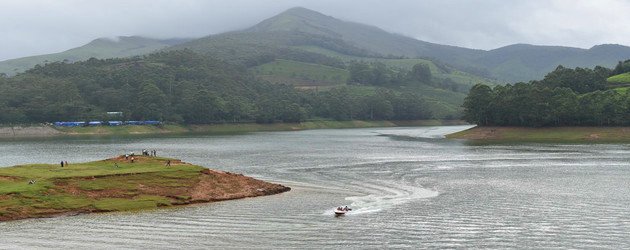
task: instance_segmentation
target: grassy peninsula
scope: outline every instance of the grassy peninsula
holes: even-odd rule
[[[0,221],[12,220],[96,212],[125,211],[235,199],[275,194],[291,190],[287,187],[258,180],[238,174],[213,170],[183,162],[177,159],[143,156],[135,156],[133,162],[121,155],[120,157],[85,163],[70,163],[62,168],[59,164],[34,164],[0,168]]]
[[[540,128],[524,127],[494,127],[478,126],[473,128],[447,135],[446,137],[450,139],[464,139],[478,141],[504,141],[557,142],[630,142],[630,127],[544,127]]]

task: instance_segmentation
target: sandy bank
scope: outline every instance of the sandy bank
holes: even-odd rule
[[[48,126],[12,126],[8,127],[0,127],[0,138],[14,138],[35,137],[48,137],[55,136],[63,134],[62,132]]]
[[[556,141],[577,142],[602,141],[621,142],[630,141],[630,127],[548,127],[540,128],[518,127],[477,127],[447,135],[446,137],[450,139],[461,139],[485,141],[498,141],[502,140],[511,141]]]

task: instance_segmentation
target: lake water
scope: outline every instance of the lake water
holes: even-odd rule
[[[630,144],[521,144],[471,145],[464,142],[442,139],[442,135],[467,128],[463,126],[444,127],[382,128],[260,133],[224,136],[191,136],[156,138],[62,139],[0,142],[0,166],[29,163],[81,162],[106,158],[126,152],[157,148],[158,154],[213,168],[240,173],[290,186],[294,190],[278,195],[141,212],[97,214],[17,221],[0,223],[0,248],[85,248],[106,249],[129,248],[316,248],[590,248],[630,248]],[[332,208],[346,204],[355,210],[345,216],[334,218]]]

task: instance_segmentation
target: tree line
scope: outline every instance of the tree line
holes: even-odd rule
[[[400,69],[388,67],[382,62],[374,62],[370,63],[362,62],[351,62],[348,68],[350,75],[348,81],[348,85],[365,85],[387,87],[414,86],[425,85],[447,90],[465,93],[470,89],[469,85],[461,84],[449,79],[442,79],[434,77],[429,66],[424,63],[417,63],[409,70]],[[447,72],[451,72],[445,65],[437,64],[438,69]]]
[[[431,118],[425,102],[416,94],[398,92],[382,88],[370,93],[362,94],[345,87],[324,91],[301,91],[286,85],[272,84],[258,80],[245,69],[208,56],[203,56],[188,50],[180,50],[155,53],[141,57],[118,59],[90,59],[86,61],[73,63],[56,62],[38,66],[14,77],[0,77],[0,124],[37,123],[59,121],[107,120],[106,111],[122,111],[126,120],[158,120],[177,123],[200,124],[234,122],[298,122],[310,119],[334,119],[338,120],[359,119],[373,120],[392,119],[404,120]]]
[[[543,80],[526,83],[520,83],[491,87],[481,84],[472,87],[464,103],[464,120],[483,126],[528,126],[532,127],[553,126],[623,126],[630,125],[630,94],[626,91],[609,89],[606,80],[610,76],[618,73],[618,69],[613,70],[597,66],[593,69],[578,68],[572,69],[559,66],[553,71],[546,75]],[[624,63],[620,62],[618,68],[623,67]]]

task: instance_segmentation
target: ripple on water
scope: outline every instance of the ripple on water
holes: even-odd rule
[[[173,138],[22,142],[0,143],[0,160],[14,164],[51,161],[59,157],[73,161],[93,160],[132,150],[154,148],[165,155],[181,158],[193,163],[283,182],[294,189],[290,192],[273,196],[134,213],[95,214],[70,217],[0,223],[0,244],[8,248],[250,248],[463,248],[630,248],[630,160],[626,145],[605,144],[588,145],[534,144],[472,146],[439,138],[441,134],[464,128],[435,127],[429,128],[330,130],[250,134],[233,136]],[[355,209],[347,216],[333,217],[331,208],[346,204]]]

